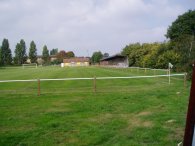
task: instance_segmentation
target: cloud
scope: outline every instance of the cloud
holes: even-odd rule
[[[37,45],[38,53],[41,54],[42,48],[45,43],[50,49],[57,48],[67,50],[67,51],[72,50],[79,56],[87,56],[87,49],[91,55],[96,50],[113,54],[121,51],[122,47],[131,42],[145,42],[162,41],[165,39],[164,35],[168,26],[176,19],[178,15],[186,11],[186,7],[182,7],[182,3],[171,3],[167,0],[156,1],[154,0],[89,0],[44,0],[40,1],[36,0],[5,0],[0,0],[0,28],[1,32],[0,37],[1,41],[5,37],[9,39],[12,50],[14,50],[17,42],[22,38],[26,41],[28,48],[31,40],[34,40]]]

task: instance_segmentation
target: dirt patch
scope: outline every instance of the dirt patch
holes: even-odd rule
[[[128,129],[131,129],[137,127],[152,127],[153,125],[154,124],[150,121],[144,121],[139,118],[140,117],[134,116],[136,117],[131,117],[128,121]]]
[[[152,114],[152,112],[147,111],[143,111],[139,113],[138,112],[137,116],[147,116]]]
[[[168,141],[170,141],[177,140],[182,141],[184,134],[184,129],[182,128],[176,128],[171,130],[170,129],[170,133],[167,137]]]
[[[120,119],[126,121],[127,121],[128,127],[127,125],[127,129],[131,129],[135,127],[152,127],[153,125],[152,121],[148,121],[142,120],[140,116],[146,116],[151,114],[151,112],[143,112],[137,115],[129,114],[112,114],[110,113],[100,114],[94,117],[87,119],[88,121],[102,123],[107,122],[113,119]]]

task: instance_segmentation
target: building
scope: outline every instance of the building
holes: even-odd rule
[[[73,57],[75,58],[64,59],[63,61],[64,65],[62,66],[89,66],[89,63],[90,59],[86,57]]]
[[[44,63],[43,56],[41,55],[37,55],[37,63],[39,64],[43,64]],[[50,63],[51,62],[57,60],[57,59],[56,55],[50,55],[49,58]],[[26,62],[27,63],[29,63],[30,65],[31,61],[29,57]]]
[[[106,66],[121,67],[128,67],[129,65],[128,57],[123,55],[117,54],[115,55],[104,58],[100,60],[100,65],[102,66]]]

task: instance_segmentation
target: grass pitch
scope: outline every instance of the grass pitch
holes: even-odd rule
[[[93,92],[93,80],[63,81],[47,81],[41,82],[41,96],[37,96],[37,82],[0,83],[0,145],[68,145],[72,146],[83,145],[105,145],[138,146],[142,145],[155,146],[172,146],[182,141],[185,124],[185,119],[189,93],[189,86],[186,88],[183,87],[183,82],[181,78],[172,78],[169,86],[167,77],[160,77],[162,78],[129,79],[97,80],[97,93]],[[48,67],[44,67],[36,69],[28,68],[24,69],[20,68],[0,68],[0,80],[51,78],[86,77],[124,76],[145,75],[153,75],[154,71],[140,71],[136,69],[118,69],[91,67],[76,67],[70,68]],[[167,73],[158,71],[154,74],[165,74]]]

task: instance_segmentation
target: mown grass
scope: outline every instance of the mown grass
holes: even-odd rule
[[[93,81],[49,81],[41,82],[41,96],[37,96],[37,83],[0,83],[0,145],[68,145],[72,146],[83,145],[101,145],[142,146],[172,146],[182,141],[185,122],[185,118],[189,92],[189,86],[184,89],[182,79],[172,79],[169,86],[167,76],[162,78],[136,79],[97,80],[97,92],[93,93]],[[113,69],[93,67],[82,68],[68,68],[46,67],[37,69],[0,69],[0,80],[13,79],[26,79],[49,78],[82,77],[120,76],[147,75],[153,74],[153,72],[149,72],[126,69]],[[158,72],[159,75],[164,72]]]

